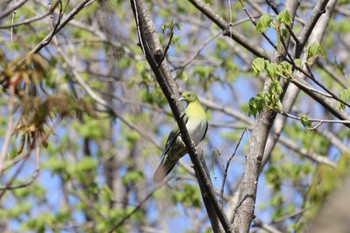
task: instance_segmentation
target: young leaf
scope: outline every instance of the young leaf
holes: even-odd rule
[[[278,14],[276,18],[278,22],[282,23],[286,25],[291,24],[292,22],[292,18],[288,10],[285,9],[283,10]]]
[[[308,117],[309,116],[303,115],[301,117],[301,123],[302,123],[304,127],[311,127],[312,124]]]
[[[262,33],[266,31],[270,25],[273,20],[272,16],[269,15],[269,14],[265,14],[261,16],[257,22],[256,26],[256,30],[260,33]]]
[[[249,107],[248,114],[253,116],[256,117],[256,115],[262,111],[264,106],[265,100],[265,98],[264,93],[258,93],[258,95],[254,97],[252,97],[249,101]]]
[[[322,47],[319,43],[315,42],[315,43],[310,44],[307,49],[307,59],[309,59],[315,56],[324,56],[324,51]]]
[[[254,59],[254,60],[252,64],[252,68],[255,74],[256,75],[257,75],[261,72],[265,71],[267,63],[268,63],[268,61],[262,58],[258,58]]]
[[[350,98],[350,89],[344,89],[346,90],[342,90],[339,95],[340,98],[346,102],[349,102]],[[345,105],[343,103],[339,102],[339,109],[343,110],[345,109]]]
[[[172,25],[172,23],[167,23],[169,22],[165,23],[162,25],[162,31],[163,35],[164,33],[167,29],[171,29]]]
[[[279,69],[278,65],[275,63],[271,63],[267,65],[266,70],[267,74],[270,78],[275,79],[277,76],[277,72],[278,74]]]
[[[298,67],[302,68],[303,66],[303,61],[300,59],[295,59],[294,62]]]
[[[289,62],[285,61],[282,61],[279,65],[281,68],[281,70],[284,76],[289,77],[290,75],[291,73],[292,75],[292,66]]]
[[[274,79],[271,83],[269,87],[269,93],[279,95],[283,92],[283,89],[280,83],[277,79]]]

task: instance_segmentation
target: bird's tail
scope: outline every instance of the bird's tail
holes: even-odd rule
[[[166,159],[167,156],[165,155],[158,166],[153,176],[153,180],[157,183],[161,182],[171,171],[174,167],[178,161],[179,160],[172,160]]]

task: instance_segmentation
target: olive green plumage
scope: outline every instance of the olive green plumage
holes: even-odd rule
[[[207,131],[208,125],[206,114],[196,94],[189,91],[187,91],[182,94],[180,100],[186,101],[187,105],[184,111],[183,119],[186,125],[186,127],[191,138],[196,145],[203,139]],[[176,129],[171,131],[169,135],[164,149],[162,154],[160,163],[157,168],[155,172],[153,177],[155,182],[159,182],[163,180],[170,172],[176,164],[180,158],[186,154],[187,150],[185,145],[182,140],[179,129]]]

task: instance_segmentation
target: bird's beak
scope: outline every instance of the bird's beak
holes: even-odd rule
[[[180,97],[178,101],[184,101],[186,100],[182,97]]]

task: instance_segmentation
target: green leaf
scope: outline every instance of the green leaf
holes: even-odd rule
[[[164,34],[166,30],[171,30],[171,31],[176,27],[179,31],[180,29],[180,25],[177,23],[171,22],[169,23],[164,23],[162,26],[162,33]]]
[[[270,78],[275,79],[277,78],[277,75],[279,71],[279,66],[275,63],[269,63],[268,65],[267,63],[266,70],[267,74]]]
[[[278,22],[282,23],[286,25],[288,25],[292,23],[292,17],[288,10],[284,9],[277,15],[277,17],[276,18]]]
[[[302,60],[300,59],[295,59],[294,62],[298,67],[302,68],[304,64]]]
[[[258,93],[258,95],[254,97],[252,97],[249,101],[249,106],[248,115],[253,115],[255,118],[259,112],[260,113],[263,109],[265,101],[264,93]]]
[[[263,33],[264,32],[269,28],[271,23],[273,20],[272,16],[271,16],[268,14],[263,14],[258,20],[256,24],[256,29],[259,33]]]
[[[308,60],[313,57],[318,56],[324,56],[325,53],[324,50],[321,45],[317,42],[310,44],[307,49],[307,60]]]
[[[172,198],[173,202],[177,203],[179,202],[183,204],[184,206],[197,207],[201,207],[201,197],[197,187],[193,186],[195,185],[188,184],[184,184],[181,191],[176,192],[172,193]]]
[[[252,66],[253,72],[256,74],[254,75],[258,75],[261,72],[265,71],[266,67],[268,63],[268,61],[262,58],[257,58],[252,62]]]
[[[50,158],[43,162],[43,168],[46,168],[51,170],[51,174],[60,173],[65,170],[66,166],[67,166],[65,162],[60,159],[56,157],[50,157]]]
[[[272,81],[269,87],[269,93],[272,94],[280,95],[283,91],[283,89],[280,83],[277,79],[276,79]]]
[[[284,28],[280,29],[280,31],[281,37],[286,38],[288,36],[289,32],[286,28]]]
[[[173,23],[166,22],[168,23],[165,23],[161,26],[162,30],[163,35],[165,31],[165,30],[170,29],[172,24]]]
[[[282,61],[279,65],[281,68],[282,74],[287,77],[289,78],[290,74],[292,74],[293,70],[293,69],[292,65],[288,62],[286,61]]]
[[[303,115],[301,117],[301,123],[302,123],[304,127],[311,127],[312,124],[309,119],[308,116],[304,115]]]
[[[346,102],[349,102],[350,100],[350,89],[344,89],[346,90],[342,90],[339,95],[340,98]],[[340,102],[338,102],[339,104],[339,109],[344,110],[346,106],[344,106],[346,105]]]

